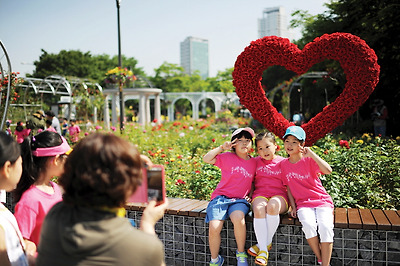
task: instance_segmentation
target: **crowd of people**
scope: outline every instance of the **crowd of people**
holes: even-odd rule
[[[14,136],[14,137],[18,143],[22,143],[25,137],[32,136],[36,135],[36,134],[46,130],[55,132],[64,137],[68,136],[69,140],[73,143],[77,143],[80,138],[80,134],[81,130],[75,119],[70,119],[68,123],[68,118],[63,118],[61,124],[55,113],[51,110],[44,112],[42,110],[38,110],[31,115],[28,119],[24,125],[24,121],[17,121],[14,132],[12,132],[11,127],[11,121],[7,120],[5,132],[10,135]]]
[[[151,164],[150,160],[141,155],[134,145],[112,134],[93,133],[83,139],[79,137],[80,129],[75,120],[70,120],[70,126],[65,119],[62,125],[52,111],[44,112],[38,111],[24,124],[18,121],[14,134],[10,130],[0,131],[0,190],[12,192],[15,208],[12,214],[1,202],[0,207],[0,265],[165,265],[163,243],[157,238],[154,225],[164,215],[168,201],[156,205],[156,201],[150,201],[141,218],[139,229],[134,228],[131,220],[126,218],[124,205],[141,183],[144,164]],[[64,136],[69,135],[70,143]],[[69,144],[74,143],[73,150]]]
[[[126,217],[124,205],[141,183],[141,172],[144,164],[152,162],[144,159],[134,145],[113,134],[93,133],[79,140],[80,129],[73,121],[60,123],[52,111],[35,113],[25,128],[22,122],[18,124],[13,135],[10,131],[0,132],[0,190],[12,191],[16,202],[14,215],[1,203],[0,208],[0,265],[165,265],[163,245],[156,235],[154,227],[157,221],[162,218],[168,204],[167,200],[158,206],[155,201],[150,201],[142,216],[139,229],[135,228]],[[280,222],[279,214],[288,212],[299,219],[307,242],[321,265],[329,265],[333,246],[333,201],[318,178],[322,174],[329,174],[333,171],[329,165],[308,147],[304,146],[306,135],[300,126],[289,126],[283,138],[287,158],[276,155],[277,146],[274,135],[268,131],[256,135],[252,128],[239,128],[233,132],[230,140],[204,154],[204,161],[221,169],[221,180],[212,194],[205,220],[209,228],[210,265],[223,265],[225,259],[219,253],[221,242],[221,232],[225,220],[230,219],[234,227],[237,265],[248,265],[248,254],[254,257],[256,265],[267,265],[273,238]],[[246,250],[246,227],[245,218],[251,209],[253,213],[253,225],[257,243]],[[250,156],[254,144],[258,157]],[[41,129],[40,118],[48,125]],[[69,143],[64,136],[69,133]],[[74,142],[73,150],[69,144]]]
[[[163,216],[168,204],[167,200],[156,206],[156,200],[150,201],[141,218],[139,229],[135,228],[125,214],[125,204],[141,183],[144,160],[135,146],[119,137],[111,134],[93,133],[81,140],[72,150],[65,138],[55,132],[46,130],[33,136],[26,137],[20,145],[7,132],[0,132],[0,189],[13,193],[16,203],[14,215],[1,203],[0,208],[0,265],[165,265],[163,243],[156,237],[155,224]],[[52,181],[53,177],[58,177],[58,183]]]

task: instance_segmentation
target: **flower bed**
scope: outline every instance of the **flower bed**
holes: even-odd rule
[[[400,160],[398,155],[400,151],[400,138],[394,139],[387,139],[364,134],[363,136],[348,138],[341,136],[328,135],[315,143],[312,149],[331,165],[334,173],[321,178],[324,185],[334,201],[336,207],[343,207],[389,209],[400,209]],[[142,153],[150,157],[154,163],[165,165],[167,178],[167,196],[172,197],[199,199],[208,199],[220,179],[220,172],[218,168],[203,162],[202,157],[205,153],[230,139],[231,131],[228,124],[216,124],[214,120],[201,120],[197,121],[177,121],[151,127],[142,127],[135,124],[127,124],[124,136],[138,145]],[[241,120],[234,125],[244,127],[247,121]],[[278,138],[278,144],[283,148],[283,141]],[[285,157],[284,151],[280,149],[279,154]]]

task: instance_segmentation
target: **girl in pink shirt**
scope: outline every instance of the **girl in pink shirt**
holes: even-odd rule
[[[329,164],[322,159],[309,148],[304,146],[306,135],[303,129],[297,126],[291,126],[286,131],[284,137],[284,146],[289,158],[282,161],[281,164],[283,183],[287,185],[290,203],[292,208],[291,212],[293,217],[298,216],[299,220],[308,243],[315,254],[319,264],[327,266],[330,262],[333,244],[333,232],[334,224],[333,209],[334,207],[332,199],[323,186],[319,177],[322,174],[329,174],[333,171]]]
[[[46,120],[46,130],[54,132],[57,132],[56,129],[55,130],[52,126],[52,120],[48,120],[50,119]]]
[[[71,124],[72,125],[68,128],[71,142],[75,143],[79,141],[79,134],[81,131],[80,127],[74,123],[76,123],[76,120],[72,119],[70,122]]]
[[[225,220],[229,217],[233,223],[237,248],[236,255],[237,261],[237,265],[248,265],[245,250],[246,233],[245,216],[248,212],[250,207],[248,195],[250,193],[255,171],[256,161],[249,154],[252,147],[252,139],[254,136],[254,132],[250,127],[236,129],[232,134],[231,141],[227,141],[222,145],[208,152],[203,158],[206,163],[214,164],[221,169],[221,180],[214,191],[211,196],[211,200],[207,208],[206,222],[209,223],[209,244],[211,255],[210,265],[214,265],[218,266],[224,264],[224,259],[219,253],[221,238],[220,234]],[[232,150],[232,152],[223,152],[226,150]]]
[[[256,159],[257,163],[254,184],[254,191],[252,197],[252,206],[254,217],[253,221],[255,234],[258,243],[247,250],[249,254],[256,257],[254,262],[259,265],[267,265],[268,257],[268,250],[270,250],[273,237],[280,223],[280,218],[279,214],[286,212],[288,209],[288,199],[286,186],[283,185],[281,175],[280,163],[284,158],[275,154],[277,147],[275,136],[269,132],[265,132],[257,135],[255,142],[257,151],[259,155]]]
[[[41,227],[45,216],[52,206],[56,203],[62,200],[62,194],[58,185],[50,180],[63,174],[64,164],[64,160],[71,149],[66,140],[57,133],[46,130],[32,137],[27,137],[21,145],[23,162],[23,170],[21,178],[14,192],[14,199],[17,203],[15,207],[15,215],[23,237],[32,248],[38,245]]]

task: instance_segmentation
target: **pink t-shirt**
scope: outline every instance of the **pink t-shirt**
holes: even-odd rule
[[[24,238],[29,240],[33,242],[38,246],[39,242],[40,232],[43,221],[46,215],[53,205],[62,200],[62,195],[59,187],[55,182],[50,182],[54,190],[54,194],[49,194],[40,190],[36,186],[32,185],[28,190],[26,190],[23,194],[20,200],[15,207],[15,211],[14,215],[17,221],[22,234]]]
[[[294,164],[290,163],[289,159],[285,159],[280,163],[282,174],[283,184],[289,186],[289,187],[294,198],[298,209],[305,207],[313,208],[318,207],[334,207],[332,199],[323,186],[319,177],[321,172],[316,162],[311,158],[307,157],[303,157],[300,161]]]
[[[45,130],[49,131],[57,133],[57,131],[52,127],[48,128]]]
[[[22,131],[19,131],[15,130],[14,133],[15,137],[16,135],[16,139],[18,143],[22,143],[25,137],[29,136],[29,135],[31,131],[31,129],[24,128]]]
[[[219,183],[214,191],[211,195],[211,200],[218,196],[223,195],[229,198],[244,198],[249,194],[254,177],[255,172],[256,162],[255,158],[251,158],[247,160],[241,158],[232,152],[227,152],[217,155],[215,165],[221,169],[221,179]]]
[[[278,156],[272,160],[266,160],[260,157],[256,157],[256,172],[254,182],[255,189],[253,193],[253,199],[258,196],[262,196],[268,198],[279,195],[285,198],[286,202],[288,202],[288,199],[286,186],[283,185],[281,175],[281,169],[279,163],[286,158]]]
[[[74,126],[69,127],[69,132],[70,138],[72,142],[76,142],[79,141],[79,134],[81,131],[80,127],[78,125],[74,125]]]

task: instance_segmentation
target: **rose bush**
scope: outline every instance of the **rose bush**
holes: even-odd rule
[[[396,139],[387,139],[366,134],[356,137],[352,137],[329,134],[317,141],[311,148],[332,166],[333,170],[332,174],[321,177],[323,184],[333,199],[336,207],[370,208],[389,209],[400,209],[400,160],[398,155],[400,151],[400,136]],[[247,126],[250,121],[242,119],[229,121],[232,124],[220,123],[213,119],[193,121],[178,121],[144,127],[137,124],[127,124],[123,137],[138,145],[141,153],[147,155],[155,164],[164,164],[166,171],[167,196],[174,197],[200,199],[209,199],[210,195],[220,180],[220,170],[216,167],[203,162],[202,157],[210,150],[220,145],[225,141],[229,141],[233,128]],[[277,153],[286,158],[282,140],[277,138],[280,149]],[[114,135],[120,132],[110,130]],[[258,156],[255,152],[252,156]]]
[[[378,82],[380,69],[375,52],[360,38],[348,33],[333,33],[324,35],[309,43],[301,50],[288,39],[274,36],[267,36],[252,42],[237,58],[232,76],[234,86],[242,104],[252,113],[253,117],[262,123],[265,127],[278,136],[283,136],[287,127],[293,125],[281,115],[266,97],[261,85],[261,80],[263,71],[273,65],[279,65],[300,75],[308,71],[311,66],[326,59],[331,59],[339,62],[345,73],[347,82],[343,91],[335,101],[324,107],[322,111],[302,126],[307,135],[306,146],[311,145],[341,124],[351,115],[366,101]]]

